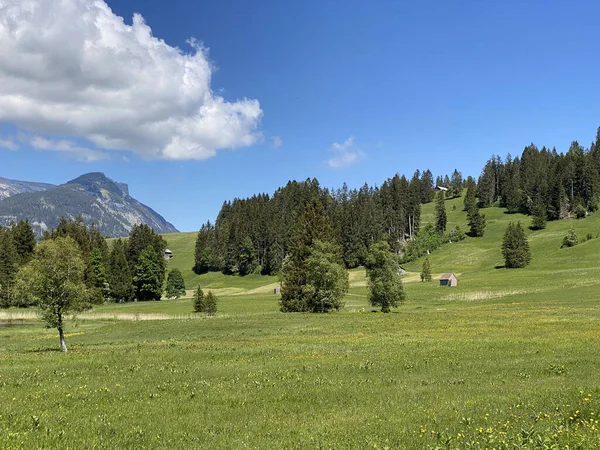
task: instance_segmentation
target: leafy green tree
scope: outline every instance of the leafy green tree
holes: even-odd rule
[[[66,352],[67,348],[64,337],[64,320],[67,313],[80,311],[89,304],[89,294],[83,279],[85,266],[79,247],[71,237],[58,237],[55,239],[42,241],[37,247],[33,259],[25,266],[19,270],[14,288],[15,296],[25,297],[24,303],[33,303],[38,305],[41,311],[42,318],[49,328],[54,328],[58,329],[61,350]]]
[[[238,268],[239,274],[243,276],[253,273],[257,267],[257,257],[255,249],[252,241],[250,237],[246,236],[242,243],[242,247],[239,254],[239,263]]]
[[[531,260],[531,254],[528,242],[523,228],[520,222],[515,223],[511,222],[507,227],[504,236],[502,244],[502,251],[506,268],[522,268],[529,264]]]
[[[349,287],[348,273],[339,255],[339,250],[337,246],[331,243],[316,240],[313,244],[310,255],[306,262],[306,269],[307,269],[305,294],[307,298],[307,307],[312,312],[327,312],[333,309],[338,310],[344,306],[343,298]]]
[[[440,191],[437,196],[435,209],[436,221],[436,231],[441,234],[445,232],[447,224],[447,217],[445,205],[445,195],[443,191]]]
[[[563,240],[562,247],[572,247],[578,244],[579,242],[577,234],[574,228],[570,227],[567,233],[564,237]]]
[[[399,304],[405,300],[405,295],[399,273],[400,267],[397,256],[389,251],[389,245],[384,241],[380,241],[371,246],[367,260],[366,267],[367,276],[369,280],[369,300],[372,306],[381,306],[381,311],[385,313],[390,312],[391,307],[397,308]]]
[[[117,239],[113,244],[109,259],[108,274],[108,280],[110,287],[111,298],[118,303],[131,301],[134,296],[134,292],[133,277],[126,258],[125,245],[122,239]]]
[[[198,285],[194,292],[192,300],[193,302],[194,311],[197,312],[204,312],[205,308],[205,296],[203,291],[200,285]]]
[[[454,225],[448,234],[449,238],[452,242],[456,242],[461,241],[465,239],[465,235],[464,233],[459,226],[455,225]]]
[[[7,308],[13,304],[12,298],[12,288],[15,276],[18,270],[18,266],[19,256],[15,247],[11,230],[5,229],[0,227],[0,307]]]
[[[12,227],[11,231],[14,243],[19,260],[19,265],[24,265],[29,262],[33,255],[35,249],[36,243],[35,235],[31,226],[28,220],[20,220]]]
[[[177,268],[173,268],[168,274],[167,278],[166,293],[168,298],[178,298],[182,295],[185,295],[186,291],[185,284],[181,271]]]
[[[218,299],[216,295],[211,291],[209,291],[206,295],[204,301],[204,308],[203,312],[207,314],[209,316],[213,316],[216,314],[217,310],[217,305]]]
[[[165,267],[161,260],[165,260],[163,254],[158,254],[154,247],[148,246],[140,255],[138,264],[135,269],[134,284],[136,288],[135,296],[138,301],[143,301],[160,300],[162,296]]]
[[[432,279],[431,268],[430,263],[428,258],[425,258],[425,259],[422,266],[422,270],[420,276],[422,282],[425,281],[430,282]]]

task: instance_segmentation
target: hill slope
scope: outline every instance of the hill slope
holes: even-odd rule
[[[4,178],[0,177],[0,200],[19,194],[23,193],[43,191],[51,188],[56,187],[54,185],[45,183],[30,182],[14,180]]]
[[[126,184],[114,182],[101,173],[88,173],[62,185],[48,188],[42,191],[16,194],[0,201],[0,226],[21,219],[29,219],[37,235],[57,226],[61,217],[72,218],[81,215],[86,222],[97,224],[102,234],[114,237],[126,236],[135,224],[146,223],[158,233],[177,232],[176,228],[153,210],[130,196]]]

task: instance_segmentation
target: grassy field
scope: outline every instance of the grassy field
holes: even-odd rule
[[[213,319],[193,314],[190,299],[102,306],[82,315],[68,324],[69,354],[60,354],[55,330],[45,330],[29,311],[15,310],[0,313],[0,448],[373,448],[432,449],[497,448],[599,448],[600,379],[598,375],[600,331],[600,238],[600,214],[582,220],[549,223],[546,231],[527,231],[534,259],[524,270],[504,270],[499,244],[507,222],[519,220],[529,226],[529,218],[492,208],[484,210],[488,223],[485,237],[446,245],[429,256],[434,274],[453,271],[459,278],[459,287],[445,288],[417,281],[422,260],[407,265],[406,303],[392,314],[373,313],[367,303],[364,271],[350,271],[351,286],[343,312],[322,315],[279,313],[278,296],[273,294],[274,277],[230,277],[184,273],[189,287],[197,283],[219,294],[219,313]],[[165,236],[176,257],[169,264],[191,268],[194,233]],[[461,198],[446,202],[450,225],[456,223],[467,230]],[[594,238],[569,249],[559,247],[570,225],[583,237],[590,233]],[[423,221],[433,220],[433,204],[423,206]]]

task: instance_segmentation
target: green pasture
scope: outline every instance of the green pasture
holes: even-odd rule
[[[226,277],[220,274],[193,275],[191,271],[195,233],[165,236],[175,256],[168,264],[182,268],[189,289],[198,284],[219,294],[219,311],[216,317],[194,315],[190,298],[101,306],[67,323],[68,354],[59,353],[57,331],[44,329],[30,311],[12,309],[0,313],[0,448],[176,448],[437,449],[600,448],[599,418],[600,412],[600,307],[600,214],[577,221],[550,222],[544,231],[527,231],[533,256],[531,265],[524,269],[504,269],[499,245],[507,222],[520,220],[528,227],[530,218],[506,214],[499,207],[482,210],[488,222],[485,237],[446,245],[429,256],[434,276],[447,271],[458,275],[459,286],[451,289],[417,281],[422,260],[405,265],[407,302],[391,314],[374,313],[368,303],[363,269],[350,271],[351,288],[343,311],[327,314],[280,314],[275,277]],[[461,198],[447,201],[449,222],[467,230]],[[571,248],[559,248],[569,226],[576,228],[580,239],[591,233],[592,239]],[[433,203],[423,206],[423,222],[433,220]]]

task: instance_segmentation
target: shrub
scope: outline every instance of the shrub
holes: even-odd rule
[[[572,247],[578,244],[579,242],[576,232],[572,226],[568,231],[567,235],[563,238],[563,242],[561,247]]]

